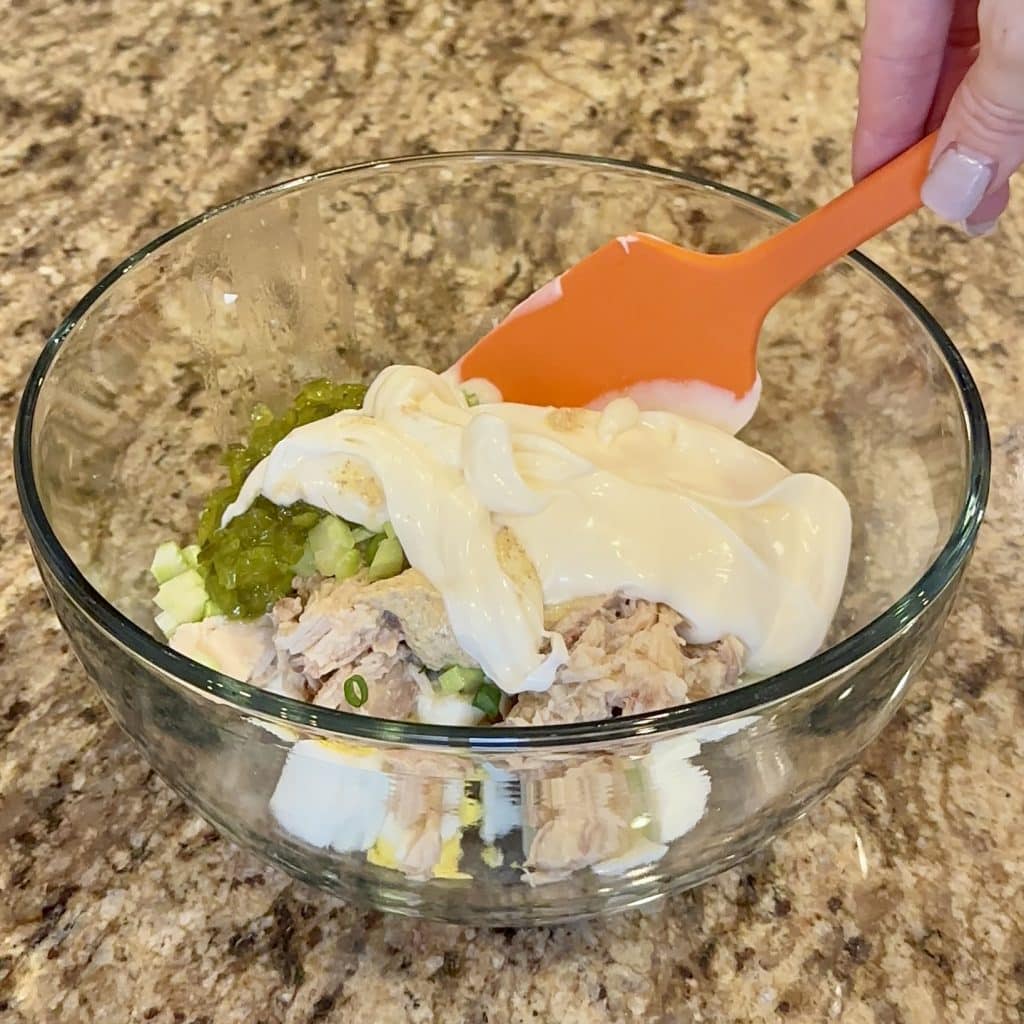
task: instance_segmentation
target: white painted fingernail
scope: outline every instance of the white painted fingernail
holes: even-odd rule
[[[953,223],[965,221],[978,206],[992,181],[995,169],[994,161],[966,151],[954,144],[947,148],[934,163],[921,190],[922,202],[940,217]]]
[[[999,220],[993,220],[979,223],[962,222],[961,226],[963,231],[970,237],[980,237],[992,234],[998,226]]]

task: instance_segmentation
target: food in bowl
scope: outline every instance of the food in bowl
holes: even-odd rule
[[[601,410],[533,407],[502,402],[486,382],[461,383],[423,368],[392,365],[368,388],[314,381],[280,420],[258,408],[250,442],[227,453],[232,482],[212,496],[202,516],[197,546],[161,545],[151,567],[160,584],[157,622],[175,649],[223,673],[277,694],[374,717],[452,726],[536,726],[600,720],[667,708],[726,691],[751,674],[782,671],[819,649],[843,589],[850,544],[850,507],[838,489],[818,475],[794,474],[717,426],[670,411],[642,411],[632,398],[618,398]],[[474,778],[461,778],[457,760],[448,765],[444,782],[417,779],[424,755],[388,755],[349,743],[300,741],[283,767],[269,807],[282,828],[311,845],[364,854],[370,863],[415,878],[462,878],[465,830],[474,827],[483,843],[483,867],[519,864],[532,884],[557,881],[584,867],[610,877],[653,862],[701,819],[709,793],[708,778],[692,764],[698,741],[658,743],[632,763],[608,753],[570,771],[538,772],[524,797],[509,800],[500,784],[525,765],[496,758]]]
[[[525,726],[599,720],[671,707],[726,691],[741,680],[782,671],[814,654],[821,647],[842,591],[850,550],[850,510],[840,490],[819,475],[791,472],[721,428],[677,412],[641,409],[630,397],[616,399],[601,410],[544,408],[505,403],[486,382],[461,383],[419,367],[391,366],[368,387],[313,382],[280,420],[257,408],[250,443],[227,452],[232,483],[213,494],[203,514],[197,544],[183,548],[171,541],[159,548],[151,568],[159,583],[157,623],[174,649],[230,676],[278,694],[373,717],[457,726],[491,723]]]

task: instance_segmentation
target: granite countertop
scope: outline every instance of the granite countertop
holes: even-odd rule
[[[920,218],[867,248],[932,308],[966,355],[988,403],[995,454],[992,507],[962,597],[935,655],[887,731],[828,799],[758,858],[654,909],[572,928],[490,932],[417,923],[359,911],[301,886],[236,849],[193,814],[157,779],[108,717],[56,626],[25,544],[8,459],[0,467],[0,1017],[18,1022],[149,1021],[165,1024],[373,1021],[517,1022],[746,1021],[1012,1022],[1024,1020],[1022,714],[1021,574],[1024,570],[1024,425],[1019,409],[1024,363],[1024,203],[1016,201],[997,236],[975,242]],[[90,0],[9,0],[0,55],[0,259],[0,423],[7,444],[27,367],[61,315],[98,276],[151,235],[218,201],[309,169],[408,152],[473,147],[559,148],[680,166],[803,210],[846,184],[859,16],[844,0],[671,0],[643,5],[620,0],[385,0],[346,4],[312,0]]]

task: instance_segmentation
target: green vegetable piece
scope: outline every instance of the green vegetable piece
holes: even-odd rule
[[[328,514],[309,532],[308,543],[318,572],[325,576],[345,576],[346,572],[340,571],[341,567],[351,565],[351,559],[345,560],[354,550],[354,541],[350,529],[341,519]],[[357,570],[360,556],[355,552]],[[346,575],[352,575],[351,569]]]
[[[369,567],[369,578],[373,581],[393,577],[402,571],[404,563],[404,553],[397,539],[385,537],[378,545]]]
[[[160,587],[154,600],[158,607],[174,616],[178,623],[193,622],[198,621],[202,618],[208,597],[202,577],[196,570],[188,570],[163,583]]]
[[[253,408],[250,414],[250,421],[254,427],[267,427],[273,422],[274,418],[273,414],[269,407],[262,403],[257,403]]]
[[[390,522],[385,522],[382,527],[382,531],[385,537],[389,539],[396,539],[396,535],[393,527]]]
[[[464,389],[463,393],[466,399],[467,405],[471,408],[479,405],[480,401],[479,397],[474,392]]]
[[[294,514],[292,518],[292,524],[297,528],[310,530],[317,525],[323,515],[317,509],[311,509],[307,512],[301,511]]]
[[[251,618],[261,615],[279,598],[290,593],[295,575],[313,575],[315,564],[302,565],[303,572],[298,571],[299,563],[303,560],[311,525],[320,522],[322,512],[302,503],[280,508],[262,497],[256,500],[250,509],[213,533],[203,544],[199,557],[199,570],[205,578],[209,595],[231,618]]]
[[[314,555],[307,539],[301,558],[294,564],[293,569],[295,575],[302,577],[308,577],[313,576],[316,572],[316,565]]]
[[[171,540],[160,545],[156,550],[150,568],[151,573],[158,583],[162,584],[183,573],[190,567],[182,551],[177,544]]]
[[[493,719],[498,717],[500,713],[501,691],[493,682],[485,681],[479,686],[471,704],[486,716]]]
[[[174,632],[180,624],[176,618],[171,612],[163,611],[155,616],[155,623],[167,639],[171,639]]]
[[[386,538],[383,533],[371,534],[364,546],[364,554],[367,565],[371,565],[380,545]]]
[[[230,482],[212,493],[200,517],[197,538],[200,550],[196,559],[210,598],[231,618],[254,618],[264,613],[278,599],[291,591],[294,575],[312,575],[315,568],[303,562],[308,534],[323,519],[323,512],[302,502],[283,508],[259,497],[251,508],[222,528],[220,523],[226,508],[237,498],[240,487],[256,464],[285,436],[297,426],[319,420],[344,409],[360,409],[367,389],[362,384],[340,384],[321,379],[304,386],[289,409],[276,416],[265,406],[256,406],[251,415],[247,443],[230,446],[222,456]],[[350,557],[337,566],[344,573],[353,569]],[[309,572],[298,573],[299,564]]]
[[[339,561],[335,575],[337,579],[347,579],[357,574],[363,567],[363,562],[360,553],[357,549],[353,548],[344,554]]]
[[[209,599],[205,602],[202,619],[223,615],[223,611],[215,601]]]
[[[198,556],[201,548],[197,545],[193,544],[188,546],[182,550],[181,554],[188,567],[194,569],[198,569]]]
[[[483,683],[485,676],[479,668],[468,668],[460,666],[452,666],[441,673],[438,678],[438,686],[444,694],[456,694],[468,689],[471,690]]]
[[[346,700],[352,707],[360,707],[364,705],[368,698],[368,687],[365,678],[360,675],[356,674],[347,678],[344,683],[343,689]]]
[[[353,526],[351,529],[354,542],[360,544],[368,540],[375,535],[372,531],[362,526]]]

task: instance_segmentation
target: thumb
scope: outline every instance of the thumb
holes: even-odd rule
[[[932,166],[921,192],[922,202],[946,221],[965,222],[969,231],[976,235],[992,228],[1008,202],[1007,179],[1024,163],[1024,5],[1018,0],[980,0],[978,11],[980,43],[977,59],[956,90],[937,137]]]

